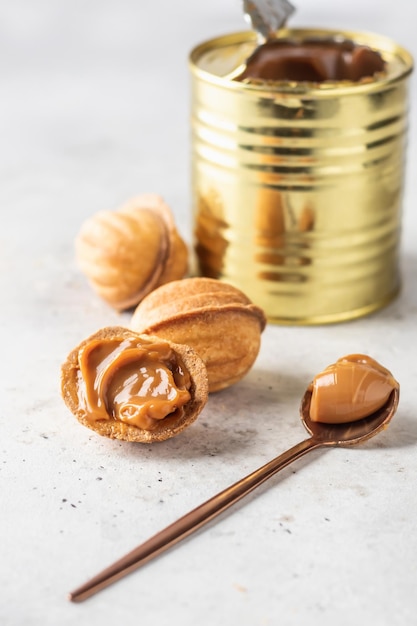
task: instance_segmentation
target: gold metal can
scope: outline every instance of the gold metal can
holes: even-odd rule
[[[398,292],[400,283],[399,260],[402,204],[407,136],[408,85],[413,63],[410,54],[390,39],[379,35],[325,30],[292,29],[280,31],[280,37],[301,41],[307,38],[346,39],[378,51],[387,65],[383,75],[359,82],[249,84],[229,79],[227,75],[256,48],[256,35],[249,32],[231,34],[202,43],[191,52],[192,100],[192,195],[197,273],[227,281],[243,290],[256,304],[263,308],[270,321],[287,324],[318,324],[342,321],[367,314],[387,304]]]

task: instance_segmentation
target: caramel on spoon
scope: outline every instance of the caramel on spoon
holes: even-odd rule
[[[385,397],[381,406],[366,417],[360,418],[357,409],[357,400],[361,390],[353,387],[349,390],[355,407],[354,420],[350,422],[336,423],[322,422],[311,419],[311,408],[314,380],[303,396],[300,409],[302,422],[311,436],[288,450],[191,511],[152,537],[81,586],[69,594],[69,600],[76,602],[82,601],[138,568],[192,533],[235,503],[282,469],[308,452],[323,446],[341,446],[354,445],[364,442],[385,428],[397,410],[399,399],[399,385],[388,371],[372,359],[363,355],[351,355],[341,359],[335,364],[346,361],[356,363],[361,367],[365,365],[375,369],[375,373],[385,372],[392,388],[387,399]],[[329,384],[338,385],[337,374],[333,379],[333,384],[329,379]],[[346,389],[343,388],[343,401],[346,405]],[[334,392],[331,396],[336,404],[338,395]],[[326,370],[313,379],[317,381]],[[353,375],[352,382],[357,382],[357,378]]]

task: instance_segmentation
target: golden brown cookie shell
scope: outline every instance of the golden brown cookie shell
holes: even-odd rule
[[[133,329],[140,333],[152,335],[178,343],[187,343],[200,355],[207,367],[210,393],[228,387],[242,378],[252,366],[260,350],[260,337],[267,321],[262,310],[251,302],[244,293],[232,286],[214,279],[204,278],[189,278],[181,281],[174,281],[155,290],[140,303],[134,313],[131,324]]]
[[[95,292],[117,310],[124,310],[136,305],[155,288],[169,281],[183,278],[188,268],[188,248],[177,231],[171,209],[158,194],[143,194],[132,199],[115,211],[100,211],[84,222],[76,239],[75,246],[78,263]]]

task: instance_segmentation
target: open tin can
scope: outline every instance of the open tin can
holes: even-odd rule
[[[255,32],[232,33],[203,43],[191,51],[192,99],[192,193],[197,273],[227,281],[243,290],[264,311],[271,322],[287,324],[318,324],[342,321],[367,314],[387,304],[398,292],[400,284],[399,257],[407,130],[409,76],[412,70],[412,58],[408,52],[386,37],[372,34],[310,29],[279,30],[279,36],[300,42],[309,38],[345,40],[370,47],[382,56],[386,69],[382,75],[362,82],[295,82],[254,84],[231,80],[227,74],[251,55],[257,44]]]

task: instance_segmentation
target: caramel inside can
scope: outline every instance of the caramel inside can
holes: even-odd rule
[[[190,54],[192,94],[192,195],[196,273],[225,281],[243,290],[251,300],[264,310],[269,321],[284,324],[324,324],[356,318],[383,307],[395,297],[400,287],[399,261],[402,205],[407,138],[409,77],[413,63],[410,54],[390,39],[378,35],[325,30],[294,29],[280,31],[278,35],[300,43],[310,38],[339,41],[344,39],[377,51],[385,62],[385,72],[356,82],[342,80],[317,83],[305,81],[245,82],[230,79],[231,72],[253,54],[256,47],[255,33],[233,33],[198,45]]]

